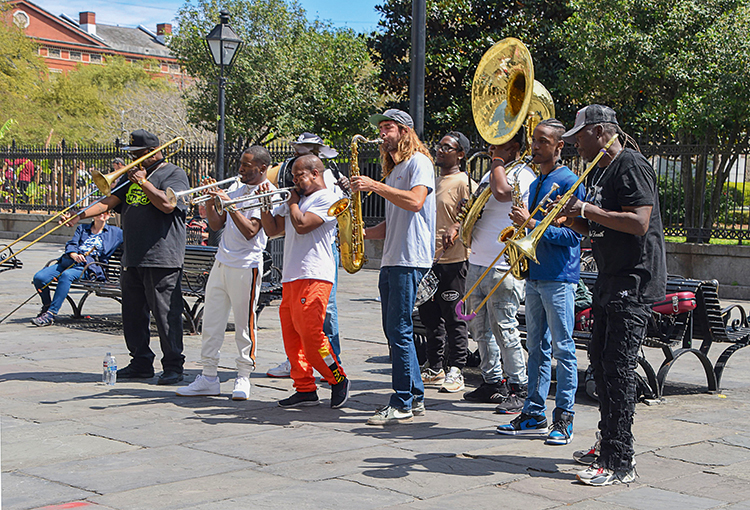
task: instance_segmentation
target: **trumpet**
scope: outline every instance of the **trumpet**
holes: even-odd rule
[[[215,199],[214,205],[218,213],[222,214],[226,211],[228,212],[241,211],[260,208],[264,211],[269,211],[275,206],[284,203],[290,199],[292,188],[283,188],[262,193],[248,194],[229,200],[224,200],[217,196]],[[236,204],[244,203],[249,202],[241,206],[236,206]]]
[[[179,200],[183,200],[187,205],[195,205],[206,202],[214,197],[208,194],[205,194],[194,197],[192,196],[200,192],[209,189],[227,184],[230,185],[240,180],[240,176],[236,176],[217,182],[211,183],[182,191],[176,192],[170,187],[166,189],[165,193],[169,202],[172,206],[176,206]]]
[[[147,159],[162,151],[166,152],[165,158],[166,158],[180,151],[185,146],[185,139],[181,137],[176,137],[170,141],[156,148],[125,166],[117,171],[104,174],[97,170],[92,171],[92,178],[98,189],[106,196],[110,196],[112,191],[112,184],[127,172],[133,168],[138,166]],[[173,150],[169,151],[169,146],[179,142],[179,146]]]

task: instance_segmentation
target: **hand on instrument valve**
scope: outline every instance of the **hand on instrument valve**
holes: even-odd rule
[[[489,153],[493,159],[497,158],[501,158],[503,161],[503,167],[513,161],[512,144],[508,144],[506,143],[501,146],[495,145],[490,145],[488,149]]]
[[[515,225],[522,225],[529,218],[530,214],[527,208],[523,204],[518,206],[512,206],[511,211],[508,216]],[[531,219],[527,225],[526,224],[527,228],[533,228],[535,225],[535,220]]]
[[[350,181],[345,175],[341,174],[337,182],[337,184],[346,194],[350,194],[352,190],[351,184]]]
[[[448,249],[454,245],[456,237],[458,236],[459,230],[459,222],[446,228],[442,235],[442,242],[444,249]]]
[[[300,193],[296,187],[290,190],[290,194],[289,198],[287,202],[290,206],[293,204],[298,204],[300,200]]]
[[[562,219],[573,218],[577,217],[581,215],[581,210],[584,203],[579,200],[574,194],[568,201],[566,205],[560,211],[557,216],[556,221]],[[555,205],[558,202],[560,197],[558,197],[558,200],[555,201]]]
[[[374,191],[376,186],[378,182],[366,176],[362,175],[358,175],[351,178],[351,189],[356,192],[357,191],[365,192],[370,191]]]

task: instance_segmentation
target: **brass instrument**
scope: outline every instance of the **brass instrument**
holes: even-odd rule
[[[192,196],[199,192],[221,186],[226,184],[230,185],[240,180],[240,176],[236,176],[217,182],[213,182],[183,191],[175,192],[170,186],[166,189],[165,193],[169,202],[173,207],[176,206],[179,200],[183,200],[187,205],[197,205],[208,201],[214,198],[213,195],[205,194],[194,197]]]
[[[105,174],[95,170],[92,175],[99,191],[106,196],[110,196],[112,191],[111,187],[113,183],[129,170],[138,165],[155,154],[167,148],[171,145],[177,142],[182,142],[175,150],[171,151],[171,155],[181,150],[185,143],[184,137],[177,137],[133,161],[119,170]],[[15,244],[50,222],[63,215],[77,205],[83,202],[96,193],[96,191],[94,191],[54,215],[39,225],[0,250],[0,253],[5,250],[9,250]],[[48,235],[69,223],[76,216],[72,216],[49,230],[27,245],[13,254],[14,258],[27,249]],[[104,196],[88,206],[82,210],[86,210],[102,200]],[[128,181],[120,185],[123,186],[130,183]]]
[[[97,170],[92,171],[92,177],[94,182],[103,195],[110,196],[112,184],[116,181],[123,175],[131,169],[138,166],[144,161],[148,159],[157,153],[162,151],[166,151],[165,158],[180,151],[185,146],[185,139],[181,137],[176,137],[170,141],[156,148],[125,166],[117,171],[104,174]],[[178,142],[180,145],[172,151],[167,151],[168,147]]]
[[[510,267],[511,272],[516,279],[521,280],[528,278],[529,272],[529,267],[528,260],[520,255],[517,249],[512,245],[507,247],[506,255],[506,259]],[[524,207],[520,185],[517,178],[513,184],[512,197],[512,202],[514,207]],[[504,228],[501,232],[498,238],[498,242],[506,243],[511,239],[515,237],[516,232],[520,225],[514,225]]]
[[[342,265],[346,271],[352,274],[360,270],[366,261],[364,239],[364,221],[362,216],[361,197],[361,191],[353,191],[350,198],[341,198],[329,208],[328,215],[336,217],[338,224],[338,247],[340,251]],[[360,175],[358,160],[358,143],[382,143],[382,139],[369,140],[357,133],[351,140],[351,161],[350,178]]]
[[[534,79],[533,63],[529,51],[522,42],[514,38],[506,38],[492,46],[482,58],[475,73],[472,88],[472,111],[477,129],[484,140],[492,145],[501,145],[511,140],[522,126],[526,126],[527,139],[540,120],[553,117],[555,112],[552,97],[544,86]],[[491,195],[489,185],[473,202],[461,222],[460,235],[465,246],[470,247],[473,229]],[[515,166],[522,163],[531,144],[527,142],[527,150],[516,163],[506,168],[506,175],[510,175]],[[506,237],[510,238],[513,233],[507,233]]]
[[[217,196],[214,203],[217,212],[221,214],[225,211],[233,212],[259,208],[265,211],[270,211],[272,207],[288,201],[291,195],[291,188],[283,188],[262,193],[248,194],[229,200],[223,200]],[[252,201],[241,206],[235,205]]]
[[[616,133],[598,153],[578,179],[565,194],[560,197],[558,203],[550,210],[542,221],[537,224],[533,231],[522,239],[516,241],[517,234],[522,231],[524,227],[557,188],[557,183],[553,184],[552,189],[540,202],[524,223],[517,231],[515,236],[510,239],[498,257],[504,253],[509,246],[513,246],[518,249],[522,256],[538,262],[536,258],[536,248],[544,233],[573,195],[577,189],[582,183],[601,158],[618,137]],[[476,315],[476,311],[482,307],[511,271],[510,268],[490,291],[482,302],[478,305],[476,309],[467,315],[462,312],[463,305],[465,298],[458,302],[456,308],[457,315],[464,320],[472,320]],[[471,294],[481,279],[481,277],[467,294]]]

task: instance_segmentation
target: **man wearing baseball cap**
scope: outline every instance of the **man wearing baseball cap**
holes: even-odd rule
[[[154,377],[153,361],[156,356],[150,348],[150,314],[154,315],[160,340],[163,372],[156,383],[163,385],[175,384],[183,380],[183,339],[181,279],[186,239],[185,223],[187,206],[182,203],[171,205],[164,190],[171,187],[175,192],[187,190],[189,186],[187,175],[182,169],[166,161],[160,150],[146,158],[141,164],[130,169],[109,197],[78,214],[78,219],[84,219],[112,209],[121,214],[124,239],[121,276],[123,332],[131,358],[129,365],[117,371],[118,379],[145,379]],[[160,146],[158,137],[142,128],[131,133],[129,146],[122,148],[130,153],[134,160],[144,156]]]
[[[393,394],[388,405],[380,409],[368,421],[368,425],[388,425],[413,421],[413,414],[424,414],[424,387],[420,374],[420,368],[413,339],[412,312],[419,282],[432,265],[435,251],[435,183],[432,159],[427,149],[415,133],[412,119],[407,113],[397,109],[389,109],[382,114],[372,115],[369,120],[379,131],[382,142],[380,147],[381,161],[385,182],[376,181],[366,176],[354,176],[351,182],[353,191],[374,192],[384,198],[386,208],[385,221],[365,230],[365,239],[384,239],[379,282],[383,328],[391,349]]]
[[[613,109],[600,105],[590,105],[578,111],[574,127],[562,135],[565,141],[575,144],[582,158],[591,162],[614,136],[618,137],[599,161],[590,178],[585,201],[572,197],[560,214],[569,218],[565,225],[591,238],[592,249],[599,271],[593,291],[593,329],[589,351],[600,407],[599,429],[601,434],[596,460],[585,470],[577,474],[578,480],[588,485],[603,486],[630,482],[635,479],[632,425],[636,400],[636,360],[651,312],[649,305],[665,297],[666,290],[666,267],[663,229],[660,214],[656,175],[642,153],[625,147],[627,137],[620,128]]]

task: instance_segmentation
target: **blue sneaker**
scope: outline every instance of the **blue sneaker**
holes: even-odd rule
[[[556,409],[553,413],[553,417],[557,417],[553,423],[545,444],[552,445],[565,445],[570,443],[573,438],[573,413]]]
[[[31,323],[38,327],[42,327],[49,326],[54,324],[56,315],[50,311],[46,311],[35,318],[31,319]]]
[[[522,413],[514,419],[509,424],[503,425],[499,425],[496,430],[497,434],[514,435],[545,435],[548,431],[548,424],[545,416],[535,416]]]

